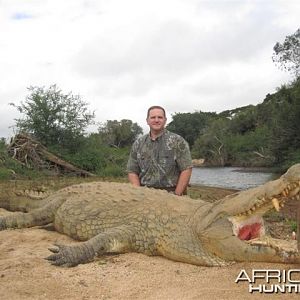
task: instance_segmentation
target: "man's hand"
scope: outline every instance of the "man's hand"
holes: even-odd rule
[[[179,178],[177,183],[176,188],[174,193],[179,196],[182,196],[187,187],[190,180],[190,179],[192,172],[192,168],[191,168],[184,170],[180,173]]]
[[[140,182],[139,176],[135,173],[128,173],[128,178],[129,182],[135,186],[139,186],[141,185]]]

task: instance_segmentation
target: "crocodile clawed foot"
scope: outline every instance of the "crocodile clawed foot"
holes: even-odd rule
[[[54,254],[52,254],[44,259],[49,260],[51,264],[56,266],[71,267],[76,266],[79,264],[90,262],[93,258],[94,256],[94,252],[86,251],[87,247],[83,245],[77,245],[71,246],[59,244],[54,244],[55,247],[53,247],[47,248]]]
[[[44,259],[48,260],[52,265],[70,267],[78,265],[79,261],[77,263],[75,258],[72,254],[71,246],[64,245],[58,244],[54,244],[55,247],[48,248],[48,250],[54,253]]]

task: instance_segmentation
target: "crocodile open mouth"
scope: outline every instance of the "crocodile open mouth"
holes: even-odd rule
[[[288,184],[279,194],[271,197],[266,197],[257,198],[254,205],[249,209],[239,214],[229,218],[229,219],[232,224],[233,234],[242,240],[247,241],[261,239],[265,237],[265,228],[264,224],[263,215],[267,212],[273,209],[279,211],[284,205],[286,201],[295,200],[300,200],[300,182],[299,181]]]
[[[244,240],[249,240],[257,238],[259,238],[265,235],[265,230],[263,218],[259,216],[254,216],[244,220],[243,220],[239,222],[234,222],[233,220],[233,232],[239,239]]]
[[[263,218],[259,216],[252,216],[247,219],[238,221],[234,219],[231,220],[233,227],[233,234],[243,241],[252,246],[265,247],[269,247],[274,249],[279,252],[289,256],[297,255],[299,252],[298,246],[297,244],[297,240],[288,239],[290,240],[274,238],[264,233],[266,232]]]
[[[233,234],[242,240],[250,240],[260,238],[264,236],[265,234],[265,230],[264,221],[262,217],[258,215],[254,215],[247,218],[237,217],[232,217],[228,219],[231,221],[232,225]]]

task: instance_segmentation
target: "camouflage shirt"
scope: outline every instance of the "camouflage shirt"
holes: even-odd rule
[[[153,141],[150,137],[150,134],[146,134],[135,141],[132,147],[127,166],[127,173],[134,173],[138,174],[142,185],[159,188],[164,187],[175,187],[177,183],[180,172],[184,170],[192,167],[192,163],[191,156],[188,144],[182,137],[166,130],[164,130],[163,134]]]

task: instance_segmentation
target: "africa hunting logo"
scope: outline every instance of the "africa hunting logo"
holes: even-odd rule
[[[242,269],[238,275],[235,281],[237,283],[244,282],[248,282],[248,287],[249,293],[265,293],[274,294],[296,293],[300,293],[300,269],[281,270],[277,269],[254,269],[250,272]]]

